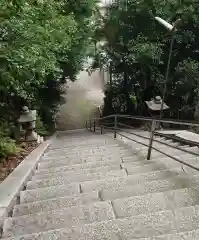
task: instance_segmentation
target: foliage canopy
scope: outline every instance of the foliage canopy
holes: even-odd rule
[[[164,27],[155,21],[154,17],[158,16],[171,23],[175,22],[178,18],[182,18],[182,24],[175,36],[168,83],[167,82],[166,103],[171,107],[167,117],[187,119],[193,119],[194,115],[198,115],[196,111],[199,107],[199,61],[199,5],[197,0],[181,0],[177,1],[171,0],[167,1],[155,0],[141,0],[137,1],[133,0],[124,0],[110,6],[105,17],[103,17],[103,25],[96,32],[96,38],[106,38],[107,43],[104,49],[107,52],[106,59],[101,59],[101,61],[107,62],[107,57],[111,62],[112,70],[113,74],[112,87],[108,89],[106,93],[104,114],[108,114],[116,112],[135,114],[143,114],[143,109],[144,101],[149,100],[156,95],[162,95],[165,73],[168,59],[168,55],[171,36]],[[131,95],[134,95],[133,102]],[[99,51],[98,57],[101,55]]]
[[[96,4],[94,0],[83,1],[79,0],[74,1],[70,0],[6,0],[0,2],[0,119],[4,119],[9,122],[16,121],[19,115],[21,109],[24,105],[37,110],[44,124],[48,129],[52,126],[53,120],[57,107],[61,100],[63,86],[67,83],[67,79],[75,80],[75,76],[82,66],[84,56],[89,39],[92,34],[91,19]]]

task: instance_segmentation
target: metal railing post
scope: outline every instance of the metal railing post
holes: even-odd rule
[[[92,123],[90,119],[90,123],[89,121],[90,125],[89,123],[90,127],[90,131],[91,131],[92,125],[91,127]]]
[[[101,122],[100,123],[100,134],[104,133],[103,132],[103,126]]]
[[[156,120],[152,120],[151,131],[150,135],[149,148],[148,146],[147,160],[150,160],[151,156],[152,147],[154,134],[156,126]]]
[[[93,131],[96,132],[96,120],[94,119],[93,127]]]
[[[88,122],[86,120],[86,129],[88,129]]]
[[[116,135],[117,125],[117,115],[115,115],[114,120],[114,139],[116,139]]]

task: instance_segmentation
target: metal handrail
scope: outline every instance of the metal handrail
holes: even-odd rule
[[[177,147],[179,146],[174,146],[169,144],[165,142],[160,141],[156,139],[155,139],[152,141],[159,143],[170,147],[184,152],[187,153],[197,156],[199,156],[199,153],[192,152],[188,150]],[[142,138],[150,140],[148,139],[151,139],[145,136],[140,135],[136,133],[133,133],[125,131],[123,129],[119,129],[123,131],[123,132],[127,132],[126,133],[134,135]],[[128,125],[120,123],[117,124],[123,126],[128,126]]]
[[[154,141],[173,148],[184,152],[190,154],[197,156],[199,156],[199,154],[197,153],[192,152],[185,149],[182,149],[176,146],[173,146],[167,143],[159,141],[160,140],[153,139],[156,132],[155,130],[157,121],[158,122],[167,123],[169,123],[192,126],[199,126],[199,123],[193,122],[178,121],[171,119],[167,119],[149,118],[126,115],[122,115],[116,114],[115,115],[111,115],[100,118],[94,118],[93,120],[89,120],[89,127],[92,132],[92,125],[95,133],[97,125],[97,121],[99,121],[99,125],[101,134],[103,133],[103,128],[105,128],[110,129],[114,131],[114,137],[115,139],[117,134],[118,134],[130,140],[138,143],[144,146],[148,147],[147,160],[150,160],[151,156],[151,153],[152,149],[153,149],[162,154],[171,158],[176,161],[189,167],[195,170],[199,171],[199,168],[194,166],[179,159],[166,153],[165,152],[165,151],[160,150],[152,146]],[[126,133],[134,135],[140,137],[144,139],[148,139],[149,141],[149,145],[146,144],[137,140],[131,138],[117,131],[119,130],[123,130],[121,131],[125,132],[123,129],[118,128],[118,125],[130,128],[132,129],[133,127],[129,125],[118,122],[118,118],[134,119],[137,120],[151,121],[151,128],[150,137],[143,136],[136,133],[127,132],[126,130]],[[114,125],[114,127],[108,127],[103,125],[102,121],[106,119],[111,119],[109,118],[114,118],[114,122],[110,123]],[[86,121],[86,126],[88,129],[88,121]]]
[[[194,155],[199,157],[199,153],[192,152],[188,150],[180,148],[181,147],[171,145],[165,142],[164,142],[154,139],[153,141],[164,145],[175,149],[178,150],[179,150],[186,153]],[[136,134],[125,131],[123,129],[119,129],[126,133],[131,134],[136,136],[140,136],[141,137],[149,140],[151,138],[149,138]],[[149,145],[143,144],[141,144],[147,146]],[[155,149],[156,150],[153,146],[152,149]],[[120,134],[119,132],[118,134]]]
[[[192,165],[181,160],[180,160],[174,156],[168,154],[152,146],[152,150],[153,149],[161,153],[166,156],[171,158],[178,162],[191,168],[195,170],[199,171],[199,168]],[[148,147],[148,145],[138,141],[130,138],[120,133],[117,133],[120,135],[128,139],[141,144]]]
[[[175,141],[177,141],[183,144],[187,144],[191,146],[195,146],[199,147],[199,143],[191,140],[182,139],[182,138],[175,136],[171,134],[164,134],[159,132],[155,132],[155,136],[156,135],[160,137],[163,137],[171,139]]]
[[[93,118],[96,120],[100,120],[116,117],[130,119],[138,120],[151,121],[156,120],[156,122],[167,123],[183,125],[194,126],[198,126],[199,128],[199,123],[198,123],[195,121],[189,121],[189,122],[181,120],[169,119],[164,119],[149,117],[135,116],[127,115],[113,114],[115,115],[110,115],[100,118]]]

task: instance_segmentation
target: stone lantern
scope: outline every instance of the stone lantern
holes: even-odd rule
[[[18,121],[20,125],[20,132],[23,134],[25,142],[26,141],[38,141],[38,134],[34,131],[36,126],[36,110],[29,110],[27,106],[26,105],[23,109],[19,119],[18,120]]]
[[[155,98],[150,101],[146,101],[146,104],[148,108],[148,110],[151,116],[155,118],[160,118],[160,114],[162,102],[162,100],[160,96],[156,96]],[[168,108],[169,110],[169,106],[167,106],[164,102],[163,104],[163,111],[167,110]],[[157,122],[156,127],[156,128],[160,128],[160,123]]]

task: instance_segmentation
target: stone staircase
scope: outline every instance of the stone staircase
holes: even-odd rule
[[[114,140],[112,134],[99,135],[84,131],[77,131],[72,133],[60,134],[54,141],[41,158],[37,170],[27,185],[25,190],[20,192],[20,203],[14,207],[12,216],[5,220],[2,235],[2,239],[35,240],[122,240],[142,239],[149,240],[190,240],[199,239],[199,173],[189,168],[182,168],[179,163],[156,152],[152,152],[152,160],[147,161],[145,157],[147,148],[139,144],[118,139]],[[174,149],[159,143],[153,143],[156,147],[181,157],[191,163],[197,165],[198,157]],[[148,140],[130,135],[133,138],[148,144]],[[184,148],[177,143],[167,140],[169,143]],[[199,152],[198,148],[192,148],[186,147],[195,152]],[[149,133],[141,132],[144,136]],[[161,141],[167,141],[157,137]]]

